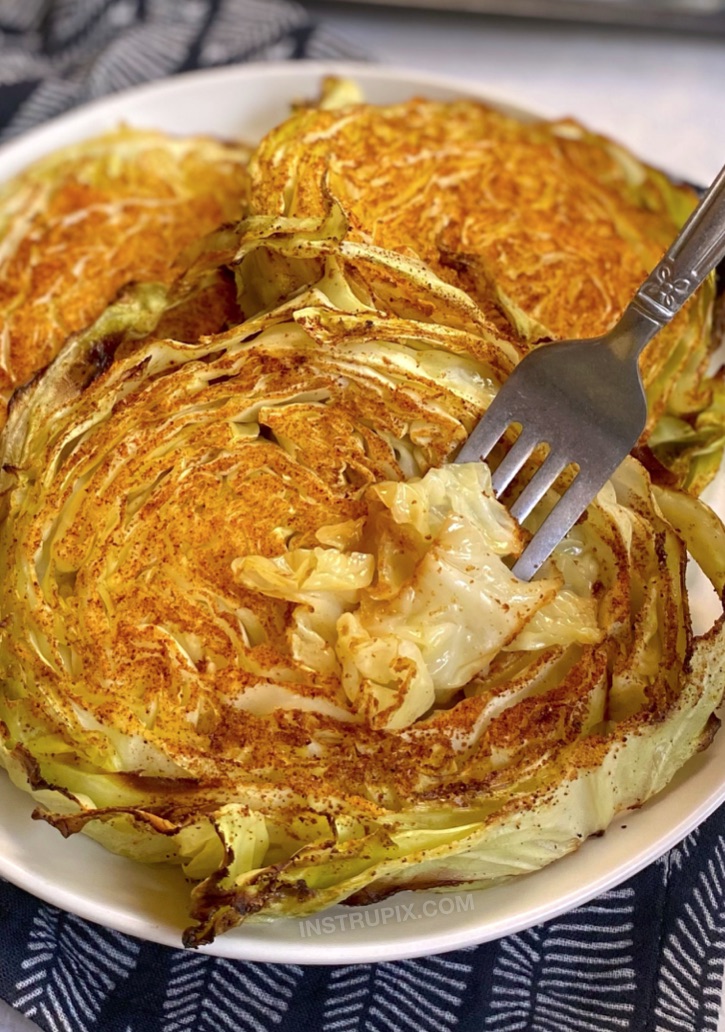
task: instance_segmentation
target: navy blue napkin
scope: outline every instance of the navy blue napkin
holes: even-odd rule
[[[712,1032],[717,1028],[725,947],[725,812],[723,808],[678,846],[630,881],[560,918],[496,942],[443,955],[392,963],[322,968],[231,961],[147,943],[92,924],[43,903],[0,879],[0,998],[48,1032],[420,1032]],[[80,103],[150,79],[200,67],[264,59],[361,57],[360,53],[313,23],[302,6],[277,0],[0,0],[0,138],[9,138]]]
[[[283,0],[0,0],[0,139],[14,136],[83,102],[154,79],[189,70],[249,61],[307,58],[320,59],[362,58],[361,52],[314,23],[301,5]]]

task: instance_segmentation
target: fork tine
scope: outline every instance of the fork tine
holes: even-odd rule
[[[507,405],[500,392],[492,400],[484,416],[473,429],[467,440],[463,445],[455,462],[484,461],[492,449],[514,420]]]
[[[512,506],[510,512],[520,523],[526,518],[554,483],[561,472],[568,464],[568,458],[552,450]]]
[[[493,474],[492,479],[492,485],[496,496],[500,495],[510,483],[530,456],[539,442],[537,435],[528,431],[525,425],[520,434]]]
[[[593,485],[592,479],[580,471],[571,484],[548,515],[513,567],[512,572],[518,577],[524,580],[529,580],[576,521],[592,499],[598,485]]]

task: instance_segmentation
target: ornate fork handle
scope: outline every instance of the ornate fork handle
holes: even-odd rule
[[[632,328],[632,350],[636,356],[656,332],[670,321],[710,272],[725,256],[725,166],[713,182],[669,249],[636,293],[622,319]]]

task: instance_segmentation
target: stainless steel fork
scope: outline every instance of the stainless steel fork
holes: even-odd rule
[[[660,262],[642,284],[615,327],[607,335],[585,340],[563,341],[540,345],[527,355],[513,371],[455,459],[457,463],[484,460],[511,424],[521,424],[520,434],[492,476],[495,495],[500,496],[539,445],[548,445],[548,454],[511,507],[512,516],[523,522],[567,466],[575,464],[578,472],[515,563],[513,573],[528,581],[558,544],[635,444],[646,424],[647,405],[637,360],[644,347],[671,319],[725,255],[725,168],[722,169]]]

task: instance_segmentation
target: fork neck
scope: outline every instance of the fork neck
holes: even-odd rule
[[[608,342],[612,352],[621,360],[636,360],[649,341],[668,323],[669,319],[658,318],[658,314],[640,301],[639,294],[635,296],[623,313],[619,321],[607,337]]]

